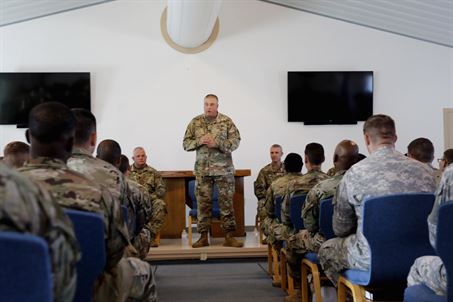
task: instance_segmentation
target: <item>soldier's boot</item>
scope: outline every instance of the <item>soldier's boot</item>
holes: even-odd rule
[[[287,296],[284,298],[284,302],[297,302],[301,301],[301,293],[300,289],[295,289],[293,293],[292,294]]]
[[[193,248],[199,248],[205,246],[209,246],[208,235],[208,233],[207,232],[203,232],[198,240],[193,244],[192,245]]]
[[[243,243],[238,241],[239,240],[235,239],[232,232],[228,232],[225,237],[225,241],[223,244],[223,246],[230,247],[243,247]]]

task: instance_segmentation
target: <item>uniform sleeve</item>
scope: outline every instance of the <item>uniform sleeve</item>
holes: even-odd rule
[[[355,213],[354,207],[348,202],[348,196],[347,187],[345,183],[347,176],[345,176],[341,181],[333,200],[334,211],[333,216],[333,228],[334,232],[337,237],[345,237],[356,232],[357,224],[357,217]]]
[[[183,142],[183,147],[185,151],[192,151],[196,150],[199,146],[198,145],[198,140],[195,135],[194,126],[194,124],[192,120],[187,127],[184,137]]]
[[[266,212],[267,216],[272,219],[275,218],[274,200],[274,196],[272,186],[268,188],[266,195],[266,199],[264,205]]]
[[[316,233],[319,229],[319,201],[316,187],[311,189],[307,195],[305,202],[302,209],[301,214],[305,228],[311,233]]]
[[[264,169],[261,169],[256,180],[254,184],[254,190],[255,196],[259,199],[257,200],[265,199],[266,197],[266,183],[265,174],[263,170]]]
[[[119,201],[114,199],[111,194],[104,190],[103,193],[103,201],[106,206],[107,211],[104,212],[104,215],[107,215],[106,220],[106,243],[107,259],[106,268],[111,269],[119,262],[123,255],[126,247],[129,243],[129,239],[128,232],[122,217],[122,213]]]
[[[215,140],[219,150],[225,153],[229,153],[235,150],[239,147],[240,141],[241,140],[239,131],[236,127],[234,123],[230,121],[228,126],[227,133],[227,137],[223,138],[219,136],[215,137]]]
[[[155,191],[153,195],[156,195],[152,197],[155,197],[160,199],[164,199],[163,198],[166,192],[166,186],[161,176],[158,172],[156,172],[155,177]]]

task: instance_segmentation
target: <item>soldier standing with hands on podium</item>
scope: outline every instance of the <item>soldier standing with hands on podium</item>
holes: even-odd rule
[[[196,185],[195,192],[198,203],[198,231],[201,235],[198,241],[191,246],[197,248],[209,245],[208,234],[211,225],[213,186],[217,185],[221,220],[221,225],[222,229],[225,233],[225,239],[224,246],[235,247],[242,247],[244,244],[236,240],[233,236],[236,226],[233,207],[233,197],[235,188],[234,169],[231,153],[238,148],[240,141],[240,135],[238,130],[231,119],[227,116],[218,112],[218,99],[216,95],[208,94],[204,99],[204,114],[198,116],[192,119],[187,127],[183,142],[184,151],[196,151],[196,160],[194,169],[194,173],[196,177]]]

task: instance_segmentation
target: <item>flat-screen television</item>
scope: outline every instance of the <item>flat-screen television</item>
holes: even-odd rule
[[[364,121],[373,114],[373,71],[290,71],[288,74],[288,121],[293,122],[303,122],[308,125],[335,124],[355,124],[359,121]]]
[[[52,72],[38,73],[13,73],[5,72],[0,74],[0,124],[14,124],[22,126],[26,126],[28,122],[28,115],[30,110],[35,106],[42,103],[52,101],[61,102],[71,108],[84,108],[90,110],[91,99],[90,94],[90,73],[86,72],[66,73],[56,73]]]

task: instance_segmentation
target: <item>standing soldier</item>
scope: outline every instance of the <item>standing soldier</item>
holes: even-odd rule
[[[258,200],[257,212],[257,216],[256,223],[258,220],[262,223],[266,216],[264,205],[266,197],[266,193],[272,182],[285,174],[285,169],[284,165],[281,160],[283,153],[282,148],[279,144],[275,144],[271,146],[270,151],[271,162],[260,170],[256,180],[254,183],[254,193]]]
[[[141,147],[136,147],[133,152],[133,156],[132,158],[134,162],[131,168],[129,177],[136,182],[143,186],[147,189],[152,201],[152,206],[153,212],[151,221],[148,225],[151,238],[150,247],[159,247],[156,238],[165,221],[167,214],[167,209],[165,201],[163,200],[166,190],[164,182],[158,171],[146,163],[147,157],[145,150]]]
[[[238,130],[231,119],[227,116],[218,112],[218,99],[216,95],[208,94],[204,99],[204,114],[198,116],[192,119],[187,128],[184,136],[183,143],[184,150],[189,151],[196,151],[196,159],[194,173],[196,177],[196,197],[198,201],[198,231],[201,235],[198,241],[191,246],[197,248],[209,245],[208,238],[208,232],[211,225],[213,186],[216,185],[219,193],[219,203],[221,218],[221,226],[225,234],[225,239],[224,246],[237,247],[242,247],[244,244],[236,240],[233,236],[236,226],[233,207],[233,197],[235,189],[234,170],[232,158],[232,152],[238,148],[240,141],[240,135]]]
[[[48,244],[53,276],[53,285],[52,283],[54,301],[72,301],[76,291],[76,263],[80,258],[79,246],[69,219],[47,191],[42,190],[42,188],[17,172],[12,170],[0,162],[0,231],[27,233],[35,235],[44,239]]]

